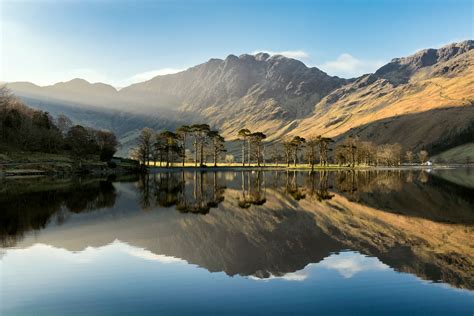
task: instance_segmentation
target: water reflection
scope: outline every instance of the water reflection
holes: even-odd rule
[[[444,282],[456,287],[474,289],[474,246],[472,237],[474,232],[474,197],[472,188],[452,181],[440,174],[433,174],[423,171],[329,171],[311,173],[294,171],[170,172],[151,174],[135,179],[78,179],[71,182],[44,179],[21,183],[11,180],[2,182],[0,224],[0,237],[3,248],[13,247],[26,248],[38,243],[75,251],[112,244],[117,240],[144,250],[149,254],[182,259],[211,271],[262,279],[297,277],[296,273],[314,262],[339,267],[343,276],[348,277],[362,265],[372,261],[359,258],[357,262],[335,261],[333,256],[347,249],[376,258],[381,265],[412,274],[427,280]]]
[[[219,203],[224,200],[224,194],[225,186],[220,183],[217,173],[208,173],[195,171],[191,173],[179,172],[167,172],[148,175],[142,175],[138,183],[140,205],[142,209],[147,210],[155,206],[168,207],[175,206],[176,209],[184,213],[206,214],[213,208],[217,207]]]

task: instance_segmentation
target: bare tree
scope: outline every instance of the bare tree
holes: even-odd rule
[[[204,165],[204,147],[208,139],[208,133],[210,132],[210,128],[208,124],[196,124],[191,126],[191,130],[194,138],[195,158],[195,165],[196,167],[199,160],[200,165]],[[200,153],[200,157],[198,160],[198,151]]]
[[[242,166],[245,166],[245,146],[248,138],[251,133],[250,130],[246,129],[240,129],[238,133],[239,138],[242,142]]]
[[[134,152],[134,158],[138,159],[144,166],[149,164],[151,156],[155,133],[152,129],[145,127],[141,132],[137,140],[137,146]]]
[[[179,135],[182,141],[182,165],[184,168],[186,156],[186,148],[187,136],[190,132],[191,134],[191,128],[187,125],[183,125],[176,129],[176,134]]]
[[[287,167],[289,167],[291,158],[291,156],[293,149],[293,145],[291,141],[292,140],[286,140],[282,142],[282,143],[284,150],[286,163]]]
[[[311,166],[311,170],[312,172],[314,171],[314,167],[316,160],[316,150],[319,145],[319,141],[318,137],[310,137],[306,142],[306,156],[308,160],[308,164]]]
[[[218,131],[210,131],[208,135],[211,140],[212,150],[212,152],[214,165],[216,168],[219,155],[225,152],[226,152],[226,150],[224,144],[224,138],[220,135]]]

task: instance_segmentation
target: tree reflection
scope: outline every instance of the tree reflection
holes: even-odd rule
[[[143,175],[138,184],[140,206],[144,211],[156,206],[165,207],[175,206],[178,211],[185,213],[206,214],[224,200],[224,194],[225,186],[220,183],[219,175],[216,173],[209,173],[198,171],[191,173],[187,173],[183,172],[167,172]],[[186,178],[191,175],[191,179]]]
[[[239,208],[248,208],[252,205],[262,205],[266,203],[266,194],[264,177],[262,171],[251,172],[241,171],[241,194],[238,201]]]
[[[324,200],[330,200],[335,196],[329,192],[330,187],[329,182],[329,171],[322,171],[320,172],[310,172],[307,177],[306,184],[308,188],[307,190],[310,197],[314,197],[320,202]],[[318,179],[316,182],[316,177]]]
[[[80,179],[81,178],[66,183],[62,186],[55,186],[54,189],[48,189],[49,183],[44,183],[45,181],[33,185],[29,184],[25,186],[31,187],[31,191],[24,189],[16,183],[2,183],[7,189],[0,196],[0,203],[2,211],[0,214],[0,239],[3,247],[13,245],[17,240],[21,239],[26,231],[33,230],[38,230],[43,228],[54,219],[60,225],[65,222],[71,213],[81,213],[114,206],[117,194],[115,188],[111,182],[102,180]]]
[[[304,199],[306,196],[303,189],[299,187],[298,181],[298,177],[300,173],[301,172],[293,171],[290,173],[288,170],[286,173],[286,183],[285,192],[291,196],[291,197],[297,201]]]

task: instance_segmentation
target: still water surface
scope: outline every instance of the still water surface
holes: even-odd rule
[[[142,177],[62,180],[45,178],[0,180],[0,315],[125,315],[135,314],[186,315],[233,315],[296,314],[384,315],[393,314],[470,315],[474,314],[474,170],[466,169],[424,171],[347,171],[314,173],[286,171],[164,172]]]

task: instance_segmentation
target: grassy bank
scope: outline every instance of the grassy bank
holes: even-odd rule
[[[16,151],[0,154],[0,176],[6,176],[10,177],[15,176],[46,175],[67,175],[80,173],[85,174],[102,175],[127,173],[136,171],[136,166],[126,162],[119,161],[111,163],[100,161],[98,156],[90,156],[79,160],[66,154],[57,154]]]

